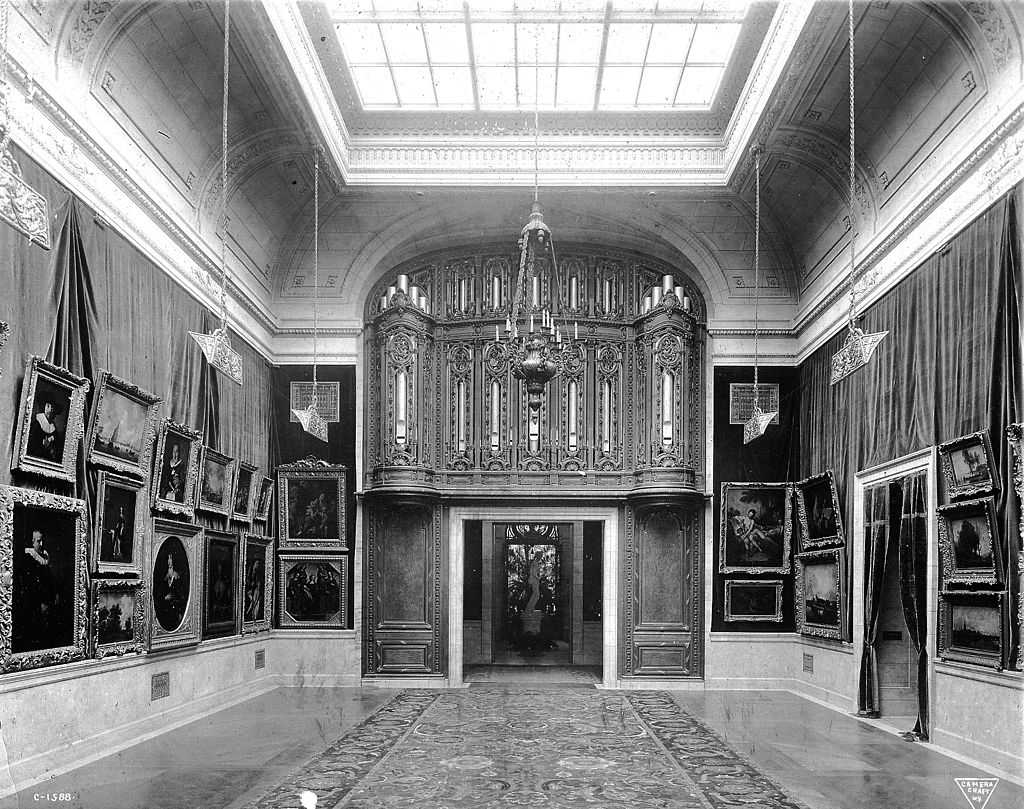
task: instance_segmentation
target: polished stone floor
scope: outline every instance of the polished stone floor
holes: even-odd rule
[[[179,728],[20,793],[0,804],[21,809],[46,805],[37,795],[72,792],[76,799],[58,805],[80,809],[239,809],[371,714],[394,694],[384,689],[281,688]],[[814,809],[964,809],[969,805],[952,779],[959,777],[984,777],[986,773],[900,737],[793,695],[775,692],[680,691],[673,694],[682,707],[705,722],[792,796]],[[1024,789],[1002,779],[985,809],[1018,809],[1024,805]]]

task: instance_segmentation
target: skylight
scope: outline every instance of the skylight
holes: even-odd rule
[[[332,19],[364,110],[532,111],[536,102],[541,110],[584,111],[706,110],[714,103],[748,7],[745,0],[467,0],[333,0]]]

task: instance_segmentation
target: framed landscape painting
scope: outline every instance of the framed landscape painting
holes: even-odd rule
[[[322,554],[280,554],[278,558],[278,618],[280,627],[347,628],[346,590],[348,578],[348,557]]]
[[[94,531],[92,537],[91,557],[93,570],[103,573],[141,574],[142,539],[147,521],[142,506],[142,482],[125,476],[102,470],[97,475],[97,488]]]
[[[938,650],[940,659],[966,663],[1002,670],[1003,666],[1005,639],[1004,632],[1005,592],[939,592],[939,605]]]
[[[197,431],[169,420],[163,420],[158,438],[152,490],[152,508],[190,519],[194,516],[196,495],[198,487],[202,435]]]
[[[85,501],[17,487],[0,487],[0,672],[11,672],[76,661],[84,658],[87,651],[87,514]]]
[[[256,499],[258,495],[257,486],[259,479],[257,467],[247,463],[238,461],[233,494],[232,520],[247,523],[252,521],[256,504]]]
[[[982,430],[939,445],[938,451],[948,496],[952,499],[956,499],[992,493],[998,490],[998,479],[995,470],[994,459],[988,431]]]
[[[987,497],[938,507],[939,548],[941,560],[943,590],[954,584],[999,584],[1004,579],[1002,549],[998,529],[994,497]]]
[[[278,498],[279,540],[281,549],[347,550],[346,484],[345,467],[330,464],[311,458],[303,461],[278,467]]]
[[[242,633],[253,633],[269,630],[271,626],[271,615],[273,604],[273,537],[250,533],[243,533],[242,538],[243,566],[242,619]]]
[[[778,483],[723,483],[721,493],[721,513],[719,559],[719,571],[723,573],[737,572],[756,573],[785,573],[790,571],[790,548],[792,529],[791,501],[792,489],[790,485]]]
[[[837,489],[832,471],[828,471],[801,481],[795,487],[797,507],[801,530],[801,551],[834,546],[843,546],[845,542],[841,513]]]
[[[845,574],[843,549],[833,549],[805,552],[796,557],[795,595],[796,623],[798,632],[802,634],[843,641],[845,616]]]
[[[139,581],[111,580],[95,580],[92,584],[92,642],[93,656],[97,658],[135,653],[145,653],[145,627],[146,609],[144,584]]]
[[[75,482],[76,462],[84,428],[84,404],[91,382],[33,355],[26,364],[12,466],[12,470],[31,473],[68,482]]]
[[[150,580],[149,617],[150,629],[149,650],[154,651],[196,644],[200,639],[200,603],[202,578],[203,530],[200,526],[155,518],[154,522],[149,556]]]
[[[125,474],[146,478],[150,471],[152,449],[157,427],[162,399],[105,371],[101,371],[93,405],[89,432],[86,444],[88,451],[87,460],[96,465],[106,467]]]
[[[238,600],[239,539],[236,533],[206,529],[205,534],[205,553],[203,599],[203,639],[233,635],[239,632],[238,619],[239,605]]]
[[[724,617],[727,622],[746,621],[782,622],[782,596],[783,584],[782,580],[726,580],[725,585],[725,610]]]
[[[229,456],[205,446],[203,450],[198,501],[196,506],[197,510],[219,514],[229,518],[232,512],[236,461]]]

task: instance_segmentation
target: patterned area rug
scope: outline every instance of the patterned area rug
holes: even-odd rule
[[[687,714],[664,692],[611,692],[581,685],[556,688],[517,688],[487,687],[445,691],[404,691],[314,759],[250,804],[255,809],[291,809],[300,806],[300,794],[307,790],[317,794],[317,807],[415,807],[421,809],[540,806],[561,807],[720,809],[804,809],[802,804],[790,797],[702,723]]]

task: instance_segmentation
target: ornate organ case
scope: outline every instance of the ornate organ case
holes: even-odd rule
[[[697,677],[702,673],[702,535],[704,476],[704,316],[696,287],[676,268],[645,256],[583,246],[560,244],[558,290],[540,289],[542,301],[559,295],[568,322],[578,324],[578,335],[536,414],[527,409],[525,385],[513,377],[505,347],[494,338],[504,331],[518,260],[505,246],[447,250],[404,263],[385,275],[370,296],[366,313],[365,521],[366,544],[364,673],[368,676],[437,675],[445,674],[445,504],[451,501],[535,500],[615,502],[626,532],[620,544],[619,591],[622,595],[618,677]]]

